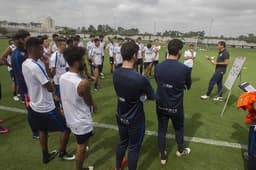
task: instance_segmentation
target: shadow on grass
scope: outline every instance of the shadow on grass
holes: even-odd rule
[[[98,155],[94,162],[94,164],[95,166],[100,165],[104,165],[115,153],[116,144],[112,141],[118,141],[117,136],[115,133],[112,133],[113,135],[102,138],[100,137],[102,133],[106,132],[107,134],[107,130],[104,130],[100,128],[97,128],[96,127],[94,136],[93,136],[91,141],[89,142],[90,148],[89,154],[95,155],[96,154]],[[101,140],[94,141],[94,139],[99,139]],[[113,168],[115,165],[116,164],[113,164]],[[104,146],[109,146],[107,147],[102,147]]]
[[[192,77],[192,83],[194,83],[201,80],[200,79],[199,77],[198,77]]]
[[[198,129],[200,129],[198,128],[204,124],[202,123],[204,122],[200,121],[201,115],[203,113],[196,113],[192,114],[192,116],[190,119],[189,117],[185,119],[185,132],[187,133],[184,133],[188,135],[187,136],[193,137]]]
[[[228,104],[228,106],[234,105],[237,101],[239,97],[234,95],[235,94],[231,94]]]
[[[236,140],[238,143],[242,143],[243,140],[241,139],[245,138],[245,134],[248,134],[248,130],[239,124],[238,123],[234,123],[232,127],[236,130],[235,131],[231,136],[231,138]],[[244,156],[244,153],[247,151],[243,149],[241,149],[241,156],[244,162],[244,169],[247,169],[247,161]]]
[[[139,169],[149,169],[154,161],[155,159],[159,159],[159,163],[160,165],[160,160],[158,146],[157,137],[147,137],[144,141],[142,145],[142,148],[141,153],[143,153],[143,160],[144,160],[140,165]],[[201,113],[194,113],[191,118],[186,118],[185,121],[185,132],[187,128],[189,136],[194,136],[194,135],[199,127],[203,124],[200,120],[201,116]],[[173,147],[176,146],[176,143],[174,139],[165,139],[167,140],[166,145],[167,145],[166,150],[173,154]],[[168,123],[171,124],[171,121]],[[170,127],[169,130],[171,130]]]

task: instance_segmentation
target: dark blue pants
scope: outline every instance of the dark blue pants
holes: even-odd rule
[[[256,170],[256,131],[254,130],[255,126],[250,126],[249,132],[249,136],[248,151],[249,158],[248,163],[248,170]]]
[[[122,124],[118,119],[117,121],[119,132],[119,136],[120,140],[116,151],[116,168],[119,169],[121,168],[121,163],[126,151],[126,150],[128,146],[128,169],[131,170],[136,170],[140,150],[142,142],[144,137],[145,131],[145,120],[144,120],[137,125],[129,124],[131,125],[126,125]]]
[[[207,96],[211,96],[210,95],[213,89],[215,84],[217,84],[218,88],[218,96],[221,97],[222,97],[223,89],[222,83],[224,72],[222,72],[216,71],[213,75],[209,83],[208,90],[206,94]]]
[[[157,108],[158,126],[158,140],[159,150],[162,156],[163,154],[164,156],[164,152],[166,149],[166,137],[168,126],[169,119],[171,119],[173,127],[175,131],[175,137],[179,152],[182,152],[184,149],[183,142],[184,144],[184,113],[182,108],[178,113],[177,113],[170,115],[169,115],[158,109]]]

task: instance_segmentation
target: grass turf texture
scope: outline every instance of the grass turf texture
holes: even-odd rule
[[[210,47],[208,51],[198,51],[192,74],[193,83],[191,91],[185,92],[185,135],[239,143],[246,144],[247,140],[248,126],[243,122],[245,113],[236,109],[236,101],[241,92],[237,87],[239,81],[235,84],[231,98],[224,116],[220,118],[220,113],[225,102],[213,102],[212,99],[205,101],[200,100],[200,96],[206,92],[209,80],[213,73],[214,69],[211,63],[207,62],[204,57],[205,55],[216,56],[217,52],[216,47]],[[157,138],[152,136],[145,136],[141,151],[138,167],[139,170],[177,169],[180,170],[203,170],[207,168],[209,170],[240,170],[245,169],[246,164],[242,157],[243,150],[206,145],[205,144],[191,143],[184,143],[192,149],[191,155],[184,158],[176,158],[175,154],[176,150],[176,146],[175,141],[169,139],[167,143],[168,157],[168,161],[166,166],[160,165],[157,143]],[[0,117],[6,121],[2,124],[10,129],[10,134],[0,135],[0,150],[1,156],[0,161],[1,169],[6,170],[54,170],[58,169],[67,170],[74,169],[74,162],[60,161],[58,158],[46,165],[41,164],[41,152],[38,140],[32,140],[31,133],[25,114],[0,111]],[[95,128],[95,134],[90,141],[90,153],[84,164],[85,166],[94,165],[95,170],[103,170],[114,169],[115,163],[115,150],[118,139],[118,135],[117,131],[107,129]],[[101,88],[99,92],[92,92],[98,108],[97,113],[94,114],[94,121],[102,123],[115,124],[116,99],[109,70],[108,58],[106,54],[104,67],[105,79],[100,79]],[[255,49],[237,49],[229,48],[231,55],[230,69],[235,57],[239,55],[248,57],[245,67],[248,67],[242,71],[242,81],[248,81],[254,85],[256,81],[254,66],[256,62]],[[2,98],[0,105],[12,107],[24,108],[22,103],[12,101],[10,86],[10,79],[6,66],[1,66],[0,71],[0,80],[2,84]],[[148,102],[144,105],[146,116],[146,129],[156,131],[157,129],[157,120],[154,102]],[[58,133],[52,133],[49,137],[49,149],[58,149]],[[68,151],[75,151],[75,140],[72,135],[68,147]],[[0,53],[6,48],[7,40],[0,40]],[[160,54],[162,61],[166,48],[164,44]],[[173,133],[172,127],[170,121],[169,133]],[[155,79],[151,79],[153,86],[156,87]],[[217,93],[215,88],[212,96],[216,96]],[[227,96],[226,89],[223,97]]]

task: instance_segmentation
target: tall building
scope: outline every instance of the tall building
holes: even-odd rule
[[[52,18],[48,16],[44,21],[42,28],[42,31],[45,32],[55,32],[56,30],[55,26],[55,22],[53,18],[52,20]]]

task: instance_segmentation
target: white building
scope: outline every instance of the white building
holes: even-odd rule
[[[6,28],[9,31],[16,31],[20,29],[24,29],[32,32],[40,32],[41,30],[42,24],[40,23],[36,23],[32,22],[28,23],[18,23],[14,22],[0,21],[0,27]]]
[[[42,31],[45,32],[55,32],[56,30],[54,18],[53,20],[51,17],[47,17],[44,21],[43,25],[42,26]]]
[[[13,32],[14,32],[20,29],[28,30],[30,32],[36,32],[40,33],[44,32],[47,33],[51,33],[56,32],[55,22],[51,17],[47,17],[44,21],[44,23],[34,23],[36,22],[25,23],[10,22],[6,21],[0,21],[0,27],[6,28],[8,31]]]

